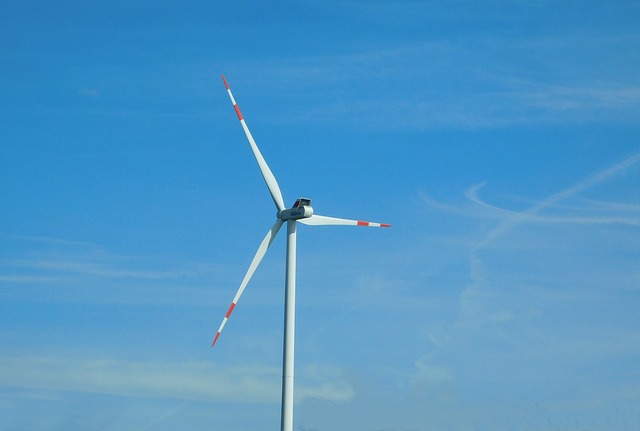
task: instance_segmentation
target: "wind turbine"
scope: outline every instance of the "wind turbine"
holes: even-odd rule
[[[308,225],[340,225],[382,227],[391,227],[387,224],[369,222],[316,215],[311,206],[311,200],[306,198],[299,198],[290,209],[285,207],[284,200],[276,179],[259,150],[249,130],[223,74],[222,79],[241,125],[247,138],[266,184],[277,209],[277,219],[262,241],[218,330],[212,343],[213,348],[245,288],[282,225],[286,222],[287,226],[285,295],[285,310],[283,356],[281,431],[293,431],[294,352],[295,314],[296,246],[296,222]]]

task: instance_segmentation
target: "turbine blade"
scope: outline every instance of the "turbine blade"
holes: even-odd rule
[[[237,104],[233,96],[229,86],[223,74],[222,78],[227,91],[242,127],[248,140],[252,150],[267,186],[278,211],[281,211],[285,209],[284,200],[281,191],[275,178],[260,151],[252,136]]]
[[[236,294],[218,330],[212,343],[212,347],[214,346],[229,318],[245,288],[265,254],[283,223],[283,220],[278,219],[268,232],[262,241]]]
[[[310,218],[305,218],[297,220],[299,222],[308,225],[318,226],[321,225],[345,225],[358,226],[381,227],[386,228],[391,226],[390,224],[378,223],[365,221],[353,220],[317,215],[313,214]]]

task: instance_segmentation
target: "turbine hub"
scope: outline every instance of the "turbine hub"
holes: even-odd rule
[[[282,221],[295,220],[312,217],[313,213],[313,209],[311,206],[311,200],[307,198],[298,198],[292,208],[283,210],[278,213],[278,218],[282,220]]]

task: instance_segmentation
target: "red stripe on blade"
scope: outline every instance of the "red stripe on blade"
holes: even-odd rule
[[[221,77],[222,75],[222,79],[227,90],[229,90],[229,86],[226,80],[224,75],[222,73]]]
[[[369,226],[369,222],[361,221],[357,221],[357,226]]]
[[[218,332],[215,337],[212,343],[211,347],[213,347],[215,344],[217,340],[220,335],[220,332]]]
[[[386,227],[391,227],[391,224],[382,224],[379,226],[383,227],[388,228]]]
[[[229,318],[236,304],[234,303],[232,303],[229,308],[227,313],[225,317],[228,318]]]
[[[239,108],[237,104],[235,106],[234,104],[234,108],[240,121],[244,120],[243,119],[242,115]]]

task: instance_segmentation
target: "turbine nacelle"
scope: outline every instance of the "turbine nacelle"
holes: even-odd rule
[[[311,205],[311,200],[306,198],[297,199],[292,208],[283,210],[278,213],[278,218],[283,221],[304,219],[305,218],[309,218],[313,216],[313,208],[309,205]]]

